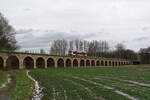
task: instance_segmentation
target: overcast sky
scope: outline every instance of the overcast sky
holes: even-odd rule
[[[80,38],[86,40],[106,40],[113,44],[118,43],[125,43],[126,47],[137,51],[141,48],[145,47],[150,46],[150,0],[0,0],[0,11],[9,21],[12,26],[16,29],[17,33],[16,38],[22,50],[27,49],[37,50],[43,48],[48,50],[50,42],[55,39],[71,39]]]

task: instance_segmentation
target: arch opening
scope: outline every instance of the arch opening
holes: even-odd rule
[[[117,62],[115,62],[115,66],[117,66]]]
[[[112,63],[112,66],[115,66],[114,60]]]
[[[108,66],[108,64],[106,60],[105,62],[105,66]]]
[[[73,61],[73,67],[78,67],[78,62],[75,58]]]
[[[4,62],[2,57],[0,57],[0,69],[3,69],[4,67]]]
[[[68,59],[66,61],[66,67],[71,67],[71,61],[72,60]]]
[[[104,61],[101,61],[101,66],[104,66]]]
[[[111,61],[109,61],[109,66],[112,66]]]
[[[90,61],[88,59],[86,62],[86,66],[90,66]]]
[[[100,66],[100,62],[98,60],[96,63],[96,66]]]
[[[44,68],[45,67],[45,63],[44,59],[40,57],[40,59],[39,57],[36,61],[36,67],[39,68]]]
[[[53,59],[51,58],[50,57],[47,61],[47,68],[50,68],[55,67],[55,63]]]
[[[33,69],[34,67],[34,62],[33,58],[29,57],[26,57],[23,62],[24,67],[27,69]]]
[[[6,68],[11,69],[19,69],[19,59],[15,56],[12,56],[8,57],[8,58],[6,62],[7,65]]]
[[[80,63],[81,68],[82,67],[85,66],[84,60],[81,60]]]
[[[119,66],[122,65],[121,61],[120,63],[119,61]]]
[[[95,61],[93,60],[92,59],[91,66],[95,66]]]
[[[96,66],[100,66],[100,62],[98,60],[96,63]]]
[[[126,62],[124,62],[124,65],[126,65]]]
[[[57,64],[58,68],[63,68],[64,66],[64,60],[60,58],[59,60],[58,58]]]

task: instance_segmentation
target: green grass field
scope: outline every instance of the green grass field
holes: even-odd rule
[[[41,69],[31,70],[31,73],[34,78],[40,82],[41,86],[45,87],[44,88],[44,95],[43,100],[138,100],[150,100],[150,67],[121,67],[117,68],[109,67],[110,68],[104,67],[106,68],[74,68],[54,69]]]

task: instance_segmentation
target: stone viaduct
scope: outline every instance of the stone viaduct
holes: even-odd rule
[[[97,57],[80,57],[60,55],[58,57],[58,55],[40,54],[34,53],[16,52],[0,51],[0,69],[27,69],[44,68],[54,68],[77,67],[92,67],[109,66],[117,66],[128,65],[132,63],[128,60],[114,59],[109,59]]]

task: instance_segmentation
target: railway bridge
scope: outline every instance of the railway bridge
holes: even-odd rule
[[[77,67],[92,67],[109,66],[117,66],[128,65],[132,63],[128,60],[120,59],[104,58],[102,57],[98,57],[80,56],[76,56],[60,55],[44,54],[38,53],[20,52],[14,51],[10,51],[2,50],[4,51],[0,51],[0,69],[28,69],[45,68],[56,68]]]

